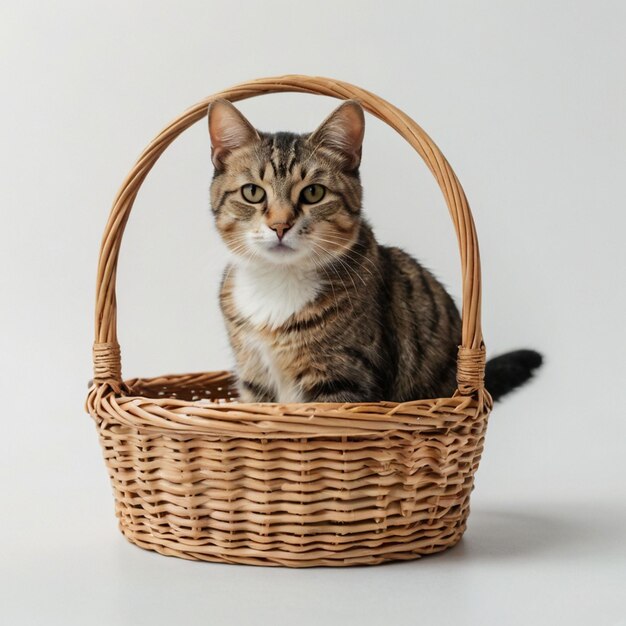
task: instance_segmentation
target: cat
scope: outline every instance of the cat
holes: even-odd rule
[[[397,248],[380,245],[361,210],[362,192],[359,173],[365,124],[363,109],[357,101],[345,100],[311,134],[267,133],[256,130],[234,105],[225,100],[216,100],[209,106],[208,119],[214,173],[210,193],[212,211],[219,234],[234,256],[224,273],[220,289],[220,304],[235,357],[240,400],[244,402],[375,402],[383,400],[402,402],[424,398],[450,397],[456,389],[456,357],[461,338],[461,319],[455,303],[435,277],[411,256]],[[531,377],[533,370],[541,364],[541,355],[531,350],[518,350],[487,362],[486,385],[496,400]]]

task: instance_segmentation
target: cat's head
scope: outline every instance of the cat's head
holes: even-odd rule
[[[327,264],[350,248],[358,235],[361,213],[362,191],[359,178],[359,169],[364,129],[364,117],[362,107],[355,101],[344,101],[313,133],[300,135],[284,132],[271,134],[257,131],[231,103],[225,100],[216,100],[209,106],[208,119],[215,173],[211,186],[211,202],[217,228],[226,244],[240,260],[254,264],[294,264],[311,267]]]

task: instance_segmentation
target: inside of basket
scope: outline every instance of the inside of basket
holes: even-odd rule
[[[205,373],[182,375],[173,375],[154,378],[144,378],[127,381],[134,395],[158,399],[171,398],[187,401],[217,403],[235,402],[239,401],[237,390],[235,384],[235,379],[231,373],[227,372]]]

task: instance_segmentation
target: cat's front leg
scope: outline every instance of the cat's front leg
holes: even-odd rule
[[[323,403],[357,403],[365,401],[362,397],[355,394],[353,394],[338,392],[339,393],[320,394],[322,395],[315,396],[308,400],[308,402]]]
[[[376,387],[362,380],[345,378],[336,378],[317,382],[303,391],[307,402],[357,403],[366,402],[380,401],[381,399],[379,391]]]
[[[249,337],[244,336],[233,342],[236,347],[237,365],[237,386],[240,402],[254,403],[259,402],[277,402],[275,386],[267,366],[263,359],[257,342],[251,341]]]
[[[237,383],[237,387],[239,395],[239,401],[243,403],[272,402],[276,402],[276,398],[274,392],[268,389],[263,385],[252,381],[240,379]]]

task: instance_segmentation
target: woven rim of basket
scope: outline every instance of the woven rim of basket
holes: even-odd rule
[[[124,413],[122,405],[110,406],[105,399],[108,394],[129,395],[121,374],[121,355],[117,335],[116,275],[120,247],[125,227],[138,192],[145,178],[166,148],[185,130],[206,116],[209,104],[219,97],[234,102],[264,94],[284,92],[297,92],[358,100],[366,110],[396,130],[420,155],[434,176],[442,192],[454,224],[460,251],[462,275],[462,343],[458,350],[457,369],[458,390],[453,398],[399,404],[386,402],[375,405],[359,403],[338,405],[324,403],[296,404],[230,404],[201,410],[203,422],[210,414],[227,415],[230,429],[234,420],[283,415],[291,418],[308,415],[317,407],[315,415],[340,415],[346,417],[365,410],[377,406],[371,413],[422,415],[426,412],[434,416],[442,410],[459,413],[459,418],[472,405],[471,413],[478,414],[491,403],[484,389],[485,352],[481,328],[481,282],[479,249],[473,218],[464,192],[455,174],[440,150],[420,126],[399,109],[373,93],[345,82],[328,78],[297,75],[257,79],[237,85],[208,97],[194,105],[174,120],[147,146],[124,181],[114,201],[102,240],[98,265],[95,319],[95,341],[93,346],[94,388],[89,404],[93,401],[106,413],[111,412],[118,417]],[[150,399],[151,407],[163,404],[162,409],[171,419],[176,401]],[[179,424],[175,428],[192,429],[192,424]],[[178,401],[188,409],[191,402]],[[140,399],[130,398],[136,406]],[[252,430],[258,432],[258,424]]]

